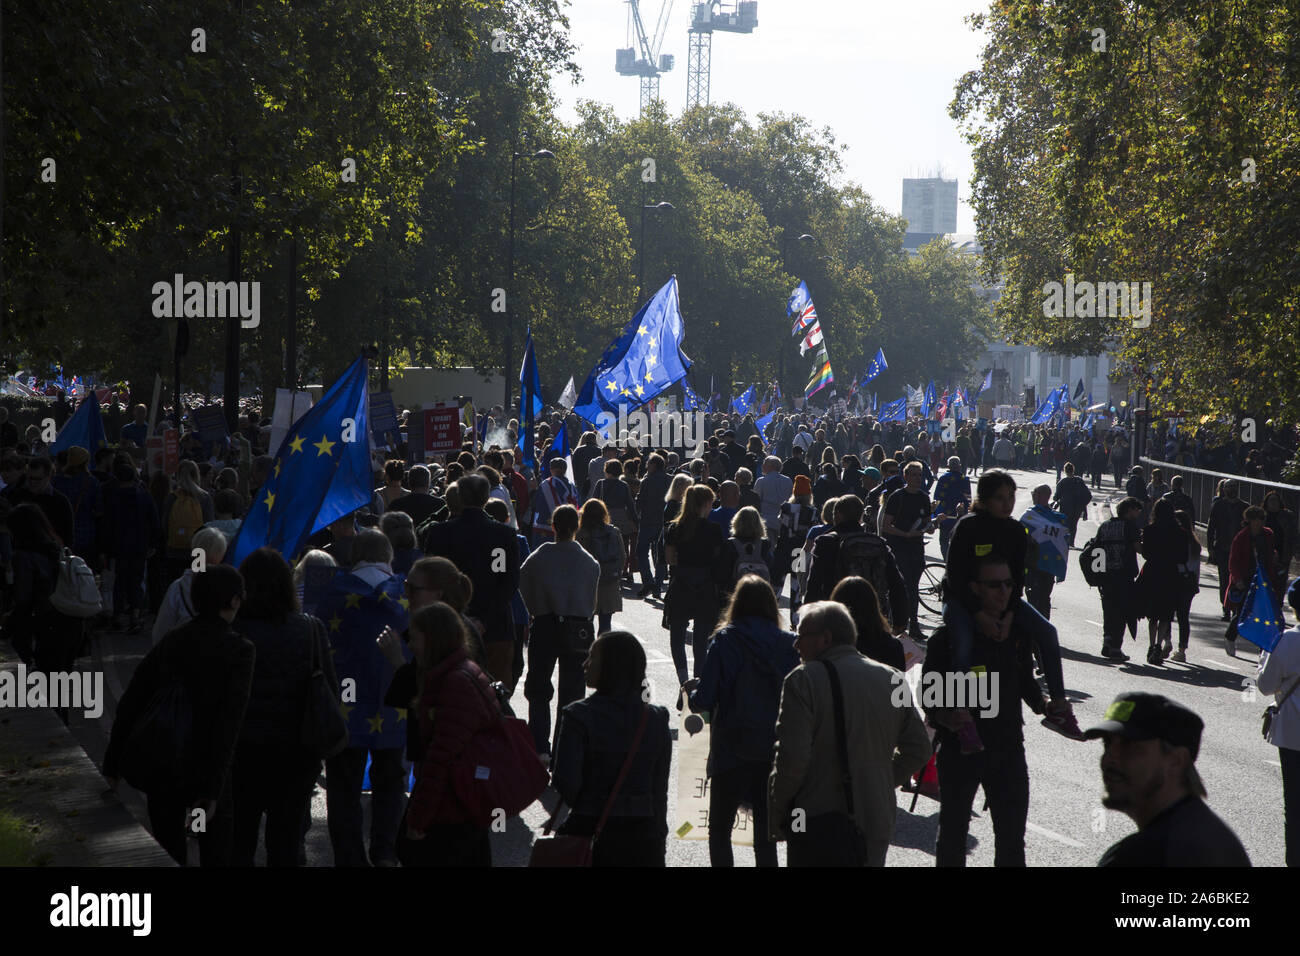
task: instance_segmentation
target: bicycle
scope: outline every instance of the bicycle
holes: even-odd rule
[[[943,605],[941,585],[946,571],[946,563],[942,560],[935,558],[928,558],[924,566],[922,576],[918,584],[918,596],[920,603],[926,610],[935,615],[942,615]]]

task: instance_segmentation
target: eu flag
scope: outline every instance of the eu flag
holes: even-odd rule
[[[765,445],[770,445],[770,440],[768,437],[767,430],[773,419],[776,413],[775,409],[756,421],[762,439]]]
[[[275,456],[271,475],[260,489],[227,554],[226,562],[237,566],[249,553],[262,546],[272,547],[291,561],[311,534],[368,503],[372,497],[369,447],[367,376],[365,358],[358,358],[317,403],[290,429]]]
[[[877,417],[879,421],[884,422],[896,421],[903,422],[906,420],[906,407],[907,398],[903,397],[890,402],[881,408]]]
[[[936,404],[936,395],[935,382],[931,380],[925,390],[921,406],[921,416],[928,419],[932,411]]]
[[[516,445],[522,452],[522,463],[530,467],[536,468],[534,433],[535,418],[542,410],[543,404],[540,398],[540,381],[530,328],[527,335],[523,366],[520,375],[521,390],[519,411],[520,433]]]
[[[883,352],[883,348],[879,348],[876,356],[872,361],[861,383],[864,385],[876,378],[880,373],[888,368],[888,366]]]
[[[731,407],[732,411],[743,416],[747,414],[752,406],[755,393],[755,386],[751,385],[749,389],[731,403]]]
[[[584,383],[573,410],[608,438],[609,428],[598,423],[598,417],[604,412],[617,418],[619,406],[636,408],[654,398],[685,377],[691,363],[680,350],[684,336],[684,324],[680,311],[677,280],[673,275],[637,313],[603,355]]]
[[[1241,610],[1237,628],[1239,634],[1265,651],[1272,652],[1276,646],[1285,627],[1279,604],[1265,576],[1262,565],[1257,562],[1255,577]]]
[[[980,394],[992,387],[992,367],[987,372],[983,381],[979,389],[976,394],[976,398]]]
[[[692,412],[698,410],[702,407],[701,401],[690,385],[688,380],[683,379],[684,398],[683,405],[684,410]]]
[[[1030,420],[1030,424],[1046,424],[1061,411],[1062,406],[1068,403],[1069,386],[1063,384],[1052,391],[1049,395],[1041,404]]]
[[[95,452],[107,445],[98,400],[95,393],[92,389],[85,399],[65,424],[50,447],[50,454],[54,455],[73,446],[85,448],[93,456]]]

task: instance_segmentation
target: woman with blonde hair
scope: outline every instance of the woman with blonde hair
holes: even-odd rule
[[[685,651],[687,630],[693,624],[693,654],[695,675],[702,669],[707,642],[721,611],[724,587],[730,586],[736,553],[728,546],[723,527],[708,520],[715,494],[706,484],[696,484],[687,489],[680,514],[665,530],[665,558],[672,572],[664,604],[664,619],[670,630],[670,646],[680,683],[685,683],[689,676]]]
[[[196,532],[215,517],[212,496],[199,485],[199,468],[193,460],[184,460],[179,463],[174,490],[167,496],[163,507],[161,525],[165,541],[164,568],[168,583],[181,575],[190,564],[192,539]]]
[[[618,528],[611,524],[607,509],[601,499],[593,497],[582,506],[576,540],[600,565],[600,575],[597,592],[596,611],[599,634],[610,630],[613,614],[622,610],[621,578],[625,557],[623,538]]]

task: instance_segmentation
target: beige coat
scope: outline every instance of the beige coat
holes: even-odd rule
[[[845,811],[840,763],[836,748],[833,700],[828,676],[821,660],[833,664],[843,689],[847,743],[851,767],[855,816],[858,826],[868,841],[889,841],[893,836],[896,805],[895,788],[926,764],[933,751],[921,717],[908,694],[904,706],[893,706],[896,683],[903,676],[895,669],[862,656],[853,646],[833,645],[818,660],[799,666],[785,678],[778,717],[775,762],[769,781],[769,820],[773,839],[785,839],[796,808],[805,811],[805,820],[830,811]]]

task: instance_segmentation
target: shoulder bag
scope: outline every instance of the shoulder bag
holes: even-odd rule
[[[556,805],[556,809],[543,827],[543,836],[534,842],[529,867],[592,867],[593,848],[603,829],[641,743],[651,709],[643,705],[639,722],[630,747],[617,779],[607,799],[594,832],[590,837],[569,835],[552,835],[563,801]]]
[[[320,623],[313,617],[309,617],[310,629],[309,674],[300,729],[300,740],[305,749],[320,759],[328,759],[342,752],[350,742],[349,730],[341,708],[338,692],[333,688],[324,672],[319,652]]]
[[[800,847],[809,865],[824,866],[857,867],[865,866],[868,858],[866,838],[856,823],[848,750],[842,690],[837,672],[828,660],[819,660],[826,668],[831,688],[835,719],[836,749],[842,772],[842,781],[846,811],[831,811],[806,819],[804,832],[791,832],[789,838],[791,844]]]
[[[1268,706],[1262,716],[1262,726],[1261,731],[1264,739],[1268,740],[1273,721],[1300,684],[1300,677],[1297,677],[1281,700]]]

